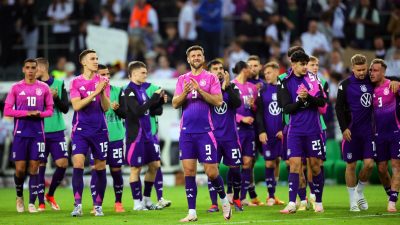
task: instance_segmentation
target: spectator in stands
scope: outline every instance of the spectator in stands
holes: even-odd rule
[[[95,18],[96,14],[94,7],[94,6],[90,1],[86,0],[77,0],[73,2],[73,11],[71,17],[73,20],[77,20],[78,22],[89,21],[93,20]]]
[[[270,24],[265,31],[266,41],[270,47],[270,51],[271,53],[272,44],[273,42],[280,43],[280,50],[282,54],[285,54],[288,50],[290,46],[290,41],[291,31],[294,27],[294,24],[285,17],[283,15],[282,17],[277,13],[273,13],[270,18]]]
[[[303,1],[289,0],[285,0],[287,1],[281,0],[283,1],[278,1],[278,7],[279,13],[280,15],[284,15],[293,23],[295,28],[293,29],[291,34],[292,36],[292,40],[297,38],[306,30],[305,15],[305,5],[301,2]]]
[[[152,77],[158,79],[165,79],[172,78],[174,74],[175,70],[174,69],[170,67],[170,62],[167,56],[163,55],[162,55],[158,57],[158,63],[159,67],[153,72]]]
[[[347,13],[347,9],[345,4],[343,4],[341,0],[329,0],[329,3],[330,7],[328,11],[331,13],[332,17],[332,32],[333,38],[338,39],[343,47],[344,45],[345,47],[345,30],[344,30],[346,22]]]
[[[248,8],[245,13],[241,14],[241,20],[237,28],[236,33],[239,37],[241,41],[247,41],[243,43],[245,49],[253,54],[260,56],[262,58],[266,58],[268,53],[268,47],[264,41],[265,37],[265,32],[267,27],[269,23],[270,14],[266,10],[266,5],[264,0],[251,0]]]
[[[198,14],[200,18],[200,34],[199,38],[204,48],[206,59],[209,60],[220,57],[220,37],[222,29],[222,0],[202,0],[202,1],[198,10]]]
[[[166,38],[164,41],[164,45],[168,58],[171,59],[172,64],[175,64],[175,61],[179,59],[180,55],[180,42],[176,25],[172,23],[168,23],[165,27]]]
[[[102,0],[102,4],[103,8],[106,8],[113,12],[113,13],[115,16],[115,21],[119,22],[121,18],[122,6],[123,1],[111,0]]]
[[[143,38],[144,43],[146,47],[145,53],[146,52],[152,50],[154,50],[155,46],[156,46],[162,43],[162,39],[160,35],[157,31],[155,31],[152,24],[150,23],[148,23],[144,29]]]
[[[187,62],[183,61],[178,61],[176,64],[175,69],[176,67],[176,69],[173,75],[174,78],[178,78],[179,76],[188,72],[189,70],[187,66]]]
[[[306,6],[305,10],[306,14],[306,19],[308,20],[321,18],[323,12],[329,9],[329,5],[327,0],[306,0],[302,2],[304,2]]]
[[[18,15],[19,19],[17,21],[17,29],[19,29],[21,33],[23,40],[24,47],[26,48],[26,58],[37,58],[37,49],[39,38],[39,30],[36,24],[35,7],[35,0],[26,0],[19,4],[18,5]]]
[[[400,50],[400,34],[396,34],[393,39],[392,44],[392,45],[388,50],[385,56],[385,60],[387,61],[388,60],[393,60],[395,53],[398,50]]]
[[[66,75],[64,79],[64,82],[66,90],[69,90],[69,85],[73,78],[75,78],[76,75],[80,74],[79,71],[76,71],[76,67],[74,63],[72,62],[66,62],[64,67],[65,69]]]
[[[71,1],[67,0],[52,0],[52,2],[48,8],[47,15],[52,23],[53,23],[52,32],[55,38],[57,44],[61,44],[60,49],[56,52],[65,56],[69,56],[69,45],[71,37],[71,26],[69,21],[73,11],[73,6]]]
[[[381,36],[377,36],[375,37],[374,38],[374,44],[373,42],[375,53],[375,58],[377,58],[384,59],[386,54],[386,50],[384,41],[382,37]]]
[[[73,51],[73,55],[75,56],[79,55],[82,51],[88,48],[86,44],[87,28],[87,26],[88,22],[84,21],[82,21],[78,23],[78,29],[74,35],[72,41]],[[78,57],[75,57],[73,58],[75,65],[80,65],[78,59]]]
[[[344,62],[343,62],[341,54],[337,51],[335,50],[330,53],[329,68],[330,73],[339,73],[343,74],[345,71],[345,69]]]
[[[349,21],[353,26],[352,30],[354,34],[353,41],[356,47],[363,49],[370,49],[372,45],[372,40],[374,36],[380,22],[379,13],[376,9],[371,6],[369,0],[360,0],[360,4],[356,7],[353,8],[349,16]]]
[[[234,15],[236,8],[234,4],[233,0],[223,0],[222,7],[223,28],[223,30],[221,36],[221,46],[225,46],[229,44],[233,39],[235,35],[234,26]]]
[[[4,66],[8,66],[13,60],[12,47],[15,42],[17,33],[15,25],[16,17],[16,8],[14,4],[8,1],[2,0],[0,2],[0,25],[1,29],[0,36],[0,65]]]
[[[391,13],[388,25],[387,26],[387,31],[393,36],[396,34],[400,33],[400,3],[397,3]]]
[[[317,21],[312,19],[309,23],[308,27],[308,31],[302,34],[301,37],[301,41],[304,49],[307,54],[316,56],[317,57],[323,56],[327,52],[331,51],[331,47],[327,39],[322,33],[317,30]]]
[[[320,21],[317,22],[317,30],[323,34],[326,38],[329,43],[331,43],[333,38],[332,19],[332,15],[330,11],[326,11],[321,14],[321,18]]]
[[[54,78],[59,79],[64,79],[66,76],[65,66],[67,62],[67,58],[64,56],[59,56],[56,63],[56,67],[55,69],[51,71],[51,74]]]
[[[185,52],[188,47],[194,45],[195,42],[197,38],[196,24],[195,13],[196,13],[193,5],[190,1],[186,0],[177,0],[176,5],[180,10],[178,20],[178,27],[179,37],[181,41],[181,51],[180,49],[181,54],[180,57],[183,58],[186,56]]]
[[[157,61],[156,63],[157,53],[154,51],[149,51],[144,54],[145,62],[147,69],[149,75],[153,74],[155,70],[157,67]]]
[[[226,50],[225,54],[224,58],[225,57],[224,63],[228,65],[229,65],[229,72],[231,76],[231,79],[235,78],[233,76],[234,74],[232,70],[239,61],[244,61],[246,62],[249,56],[249,55],[242,47],[242,42],[238,40],[233,40],[230,45]]]
[[[100,22],[100,26],[101,26],[105,28],[111,28],[120,29],[124,29],[121,25],[121,24],[117,22],[117,18],[115,13],[111,9],[107,8],[104,7],[102,10],[102,17]]]

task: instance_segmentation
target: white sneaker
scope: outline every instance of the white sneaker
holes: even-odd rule
[[[268,198],[267,202],[267,206],[271,206],[275,205],[275,199],[273,198]]]
[[[293,202],[289,202],[286,207],[282,210],[280,210],[280,213],[285,214],[291,214],[296,213],[296,204]]]
[[[324,208],[323,207],[322,202],[320,203],[315,203],[315,210],[313,210],[317,213],[323,213],[324,212]]]
[[[366,199],[363,195],[361,198],[360,196],[357,202],[358,206],[360,210],[368,210],[368,204]]]
[[[29,203],[28,208],[29,213],[37,213],[38,211],[35,206],[34,204],[30,204]]]
[[[24,201],[23,197],[17,197],[16,200],[16,209],[18,213],[20,213],[24,212],[25,208],[24,207]]]
[[[350,206],[350,212],[360,212],[360,210],[357,204],[356,203],[352,203]]]
[[[391,213],[393,213],[397,212],[396,206],[396,202],[389,201],[388,204],[387,211]]]
[[[232,215],[232,211],[231,206],[229,202],[226,202],[228,203],[222,205],[222,209],[224,218],[226,220],[230,220],[230,219]]]
[[[148,211],[148,210],[144,204],[143,205],[143,201],[141,204],[138,204],[134,206],[133,210],[138,211]]]
[[[102,210],[102,206],[96,206],[94,207],[95,211],[94,215],[97,216],[104,216],[104,214]]]
[[[197,215],[188,214],[185,218],[181,219],[180,222],[193,222],[197,221]]]
[[[308,199],[309,204],[311,205],[313,210],[315,210],[315,206],[316,198],[315,194],[310,194],[309,198]]]
[[[75,205],[74,209],[71,213],[71,216],[74,217],[81,217],[83,215],[82,208],[82,204],[79,204]]]
[[[229,202],[231,204],[233,204],[233,193],[228,193],[230,194],[226,194]]]
[[[309,210],[309,206],[307,200],[302,200],[304,201],[301,201],[297,210],[300,211],[304,211]]]
[[[163,198],[162,198],[157,202],[156,206],[160,207],[161,208],[169,207],[172,203],[170,200],[167,200]]]

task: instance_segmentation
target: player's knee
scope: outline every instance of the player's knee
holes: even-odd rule
[[[348,163],[346,166],[346,170],[349,171],[355,172],[356,168],[356,163]]]
[[[68,167],[68,160],[66,159],[61,159],[63,160],[58,160],[55,162],[56,166],[60,168],[64,168],[64,169]]]
[[[121,171],[121,167],[110,167],[110,171],[112,172],[116,172]]]
[[[388,167],[386,163],[379,163],[378,166],[378,173],[381,175],[385,175],[388,171]]]
[[[364,169],[370,171],[372,171],[374,165],[373,161],[367,161],[369,162],[364,162]]]
[[[218,176],[219,175],[218,170],[208,170],[206,173],[209,179],[212,180],[216,179]]]
[[[187,176],[195,176],[196,174],[196,170],[191,168],[185,168],[184,171],[184,175]]]
[[[19,178],[26,176],[25,175],[25,169],[21,168],[16,168],[15,175]]]

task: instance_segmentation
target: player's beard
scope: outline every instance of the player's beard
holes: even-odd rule
[[[202,62],[199,62],[197,66],[196,64],[198,63],[196,62],[191,62],[190,65],[191,67],[197,70],[201,68],[202,68],[203,64]]]

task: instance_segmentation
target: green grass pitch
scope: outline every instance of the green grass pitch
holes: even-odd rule
[[[282,215],[278,212],[284,206],[265,207],[245,207],[245,211],[240,213],[233,212],[233,216],[230,221],[224,221],[221,212],[210,214],[205,211],[211,205],[206,187],[198,187],[197,205],[198,221],[194,224],[206,224],[210,225],[227,224],[294,224],[299,225],[308,224],[312,225],[339,224],[365,224],[381,225],[400,224],[400,213],[390,214],[386,212],[387,198],[381,186],[367,186],[365,192],[369,205],[369,210],[357,213],[349,212],[348,194],[345,186],[326,186],[324,193],[324,203],[325,213],[317,214],[312,211],[298,212],[292,215]],[[159,211],[132,211],[133,202],[129,188],[124,188],[123,203],[127,212],[118,214],[113,212],[114,193],[112,187],[108,186],[103,206],[105,217],[95,217],[90,214],[91,204],[89,189],[85,189],[83,196],[84,216],[79,218],[73,218],[69,215],[73,208],[73,201],[72,190],[68,188],[61,188],[56,191],[56,199],[61,207],[61,211],[52,211],[47,204],[45,212],[30,215],[27,211],[20,214],[15,211],[15,189],[0,189],[0,224],[48,225],[53,224],[89,224],[93,225],[108,224],[112,225],[123,224],[150,224],[154,225],[167,224],[179,224],[179,220],[187,214],[187,206],[184,187],[166,187],[164,191],[165,198],[172,200],[172,206]],[[277,194],[282,200],[287,201],[287,187],[277,186]],[[266,186],[256,186],[259,198],[265,201],[266,193]],[[26,208],[29,197],[28,192],[24,191]],[[155,199],[154,189],[152,195]]]

